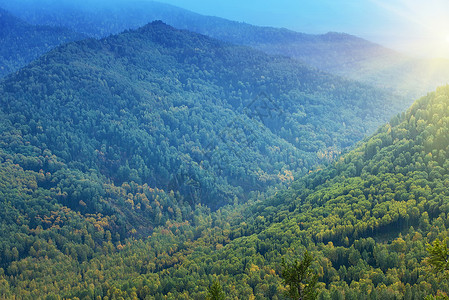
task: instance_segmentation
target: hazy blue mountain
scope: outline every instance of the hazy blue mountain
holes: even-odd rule
[[[64,28],[35,25],[31,25],[13,16],[5,10],[0,9],[0,78],[24,66],[41,55],[47,52],[55,47],[64,43],[85,38],[84,35]]]
[[[126,29],[139,27],[153,20],[161,20],[179,29],[186,29],[236,44],[247,45],[271,54],[284,55],[298,59],[313,67],[394,91],[406,95],[411,99],[424,94],[439,85],[447,83],[449,76],[449,60],[415,59],[357,37],[342,33],[330,33],[319,35],[300,33],[285,29],[254,26],[249,24],[231,21],[220,18],[204,16],[173,6],[156,2],[130,1],[104,1],[82,4],[66,0],[62,1],[47,0],[39,1],[14,1],[0,0],[0,4],[31,23],[66,27],[94,37],[100,37],[120,32]],[[26,9],[22,9],[25,4]]]

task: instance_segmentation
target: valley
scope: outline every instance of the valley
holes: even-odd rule
[[[448,80],[446,62],[414,59],[349,34],[337,33],[313,35],[208,17],[162,3],[146,2],[137,11],[135,3],[101,3],[88,9],[67,3],[45,0],[46,6],[26,2],[27,11],[16,3],[0,1],[0,6],[12,12],[0,10],[0,57],[2,68],[0,83],[0,299],[217,299],[218,295],[227,299],[289,299],[289,284],[285,282],[286,264],[311,254],[310,274],[316,274],[313,299],[446,299],[449,288],[444,264],[439,270],[432,261],[441,241],[446,250],[449,224],[449,86],[435,86]]]

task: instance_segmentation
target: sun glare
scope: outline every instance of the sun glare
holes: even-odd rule
[[[401,29],[403,38],[408,37],[409,41],[415,40],[415,43],[410,43],[408,49],[413,49],[408,53],[417,55],[421,57],[442,57],[449,58],[449,32],[446,31],[449,26],[449,19],[446,17],[449,10],[449,1],[445,0],[429,0],[425,1],[419,0],[369,0],[389,13],[396,16],[398,20],[398,24],[403,24]],[[398,43],[406,44],[406,40],[402,41],[398,38]]]

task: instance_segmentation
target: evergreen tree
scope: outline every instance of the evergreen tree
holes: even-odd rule
[[[449,239],[447,238],[442,241],[436,239],[433,243],[428,245],[427,249],[429,256],[427,261],[431,268],[435,276],[436,276],[442,280],[449,280],[449,250],[447,244]],[[430,296],[426,297],[427,300],[438,299],[449,299],[446,293],[439,293],[435,296]]]
[[[432,245],[428,245],[427,250],[429,254],[428,262],[433,270],[437,276],[441,276],[449,278],[449,250],[447,244],[448,239],[447,238],[442,241],[438,239],[435,240]]]
[[[227,297],[225,297],[225,293],[223,292],[222,287],[218,280],[215,280],[209,289],[208,292],[206,299],[209,300],[223,300]]]
[[[313,258],[311,254],[307,250],[300,261],[297,259],[292,262],[285,262],[284,258],[282,262],[282,268],[281,275],[283,278],[284,284],[288,286],[288,295],[291,299],[300,300],[308,300],[317,298],[317,291],[316,287],[318,275],[312,270],[311,265]]]

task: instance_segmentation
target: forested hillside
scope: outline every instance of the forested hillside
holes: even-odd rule
[[[28,22],[53,26],[63,26],[93,37],[102,37],[132,28],[137,28],[153,20],[162,20],[166,23],[180,29],[185,29],[207,35],[211,37],[236,44],[249,46],[267,53],[292,57],[321,70],[363,82],[404,95],[411,99],[424,95],[429,91],[434,90],[436,86],[448,83],[449,71],[449,61],[445,59],[418,59],[407,56],[363,39],[343,33],[311,34],[301,33],[285,29],[256,26],[215,17],[204,16],[173,6],[162,3],[147,1],[96,1],[96,6],[71,3],[65,0],[17,1],[0,0],[0,5],[10,10]]]
[[[58,199],[57,189],[45,190],[41,185],[50,174],[38,175],[11,162],[12,158],[2,153],[2,180],[8,188],[3,189],[9,214],[1,219],[15,220],[6,230],[16,233],[2,244],[1,295],[34,298],[47,295],[84,298],[107,297],[171,299],[202,299],[214,280],[219,280],[228,299],[286,299],[286,289],[280,278],[282,258],[297,257],[307,249],[314,257],[313,267],[319,276],[319,299],[423,299],[425,295],[436,294],[438,290],[448,292],[447,281],[438,281],[426,263],[426,244],[448,236],[449,217],[448,187],[449,175],[448,139],[449,85],[419,100],[406,112],[394,118],[375,134],[327,168],[312,173],[294,182],[289,189],[280,191],[266,199],[255,199],[247,204],[224,208],[210,214],[198,208],[192,215],[191,221],[169,220],[147,238],[120,240],[120,236],[110,232],[119,220],[101,215],[83,215],[56,204],[51,208],[51,199]],[[30,199],[41,202],[32,209],[23,204]],[[19,215],[25,208],[29,216],[25,219]],[[9,174],[14,174],[14,181],[9,180]]]
[[[87,36],[64,28],[56,27],[31,25],[13,16],[6,11],[0,8],[0,78],[14,72],[55,47],[64,43],[82,39]]]
[[[139,29],[98,41],[92,39],[62,46],[5,80],[0,90],[6,127],[2,136],[13,140],[4,143],[4,150],[15,157],[14,161],[33,171],[55,172],[60,169],[76,170],[89,177],[85,193],[68,183],[66,205],[79,210],[83,201],[89,211],[96,209],[98,195],[105,195],[100,186],[105,180],[119,186],[131,182],[175,193],[176,202],[191,206],[200,203],[216,208],[234,201],[237,195],[243,202],[249,191],[263,191],[267,186],[290,181],[293,173],[305,173],[319,163],[329,161],[343,149],[359,140],[397,110],[400,104],[397,99],[371,88],[312,70],[290,59],[270,56],[247,48],[229,45],[200,35],[173,29],[159,21]],[[45,151],[57,161],[56,166],[43,163],[41,157]],[[138,212],[145,215],[146,203],[135,200]]]
[[[319,299],[424,299],[426,295],[444,295],[449,292],[448,282],[437,277],[426,262],[428,256],[427,245],[438,239],[442,240],[449,235],[449,199],[448,195],[449,175],[449,141],[448,137],[449,99],[449,85],[419,100],[405,113],[399,115],[380,128],[378,132],[327,168],[310,174],[294,182],[288,190],[279,191],[275,196],[242,206],[221,210],[206,218],[197,218],[195,225],[189,228],[170,223],[167,228],[162,228],[149,239],[135,247],[143,256],[146,248],[154,249],[148,260],[144,260],[151,270],[145,275],[134,269],[134,280],[116,284],[114,288],[108,288],[108,294],[125,295],[153,295],[157,298],[166,295],[170,298],[188,299],[203,296],[213,280],[220,280],[228,299],[286,299],[284,286],[280,277],[282,258],[297,257],[307,249],[314,257],[314,268],[319,276]],[[162,252],[164,242],[169,251]],[[134,247],[129,245],[128,256]],[[125,263],[122,270],[131,266]]]
[[[26,19],[27,23],[0,9],[0,133],[0,299],[208,299],[212,289],[226,299],[288,299],[285,267],[296,258],[312,256],[311,274],[317,274],[317,299],[422,299],[433,294],[447,300],[449,282],[430,267],[429,244],[448,246],[449,220],[449,86],[442,87],[415,102],[406,112],[400,113],[413,98],[403,98],[404,94],[419,94],[447,77],[446,61],[417,61],[353,36],[337,33],[309,35],[282,29],[255,26],[200,15],[156,2],[131,2],[94,0],[89,7],[61,0],[0,1],[1,5]],[[441,270],[449,272],[449,251],[441,252]],[[327,73],[322,69],[379,86],[367,85]],[[156,21],[139,28],[151,19],[163,19],[184,31]]]

